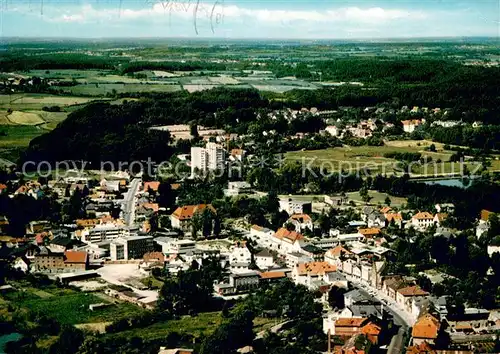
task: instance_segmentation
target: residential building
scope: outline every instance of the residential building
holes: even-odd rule
[[[370,321],[366,318],[338,318],[334,323],[333,327],[330,334],[339,336],[345,339],[356,335],[361,333],[361,328]]]
[[[125,238],[119,238],[112,241],[110,245],[110,252],[111,260],[115,261],[118,260],[125,260],[138,259],[142,258],[145,254],[154,250],[154,244],[152,236],[130,236]]]
[[[260,244],[269,247],[269,245],[275,232],[273,230],[263,227],[256,225],[252,225],[250,229],[250,236]]]
[[[336,267],[326,262],[311,262],[307,263],[300,263],[295,266],[292,271],[292,278],[296,284],[301,284],[306,286],[309,288],[318,288],[321,283],[327,284],[327,275],[337,271]]]
[[[491,244],[487,246],[487,252],[490,257],[491,257],[496,253],[500,253],[500,238],[495,238],[497,239],[493,239]]]
[[[146,192],[158,192],[159,186],[160,186],[160,182],[158,181],[148,181],[143,183],[143,191]]]
[[[375,345],[378,345],[379,341],[379,337],[382,331],[381,327],[375,323],[371,322],[370,322],[366,324],[361,328],[361,334],[362,334],[367,337],[370,342]]]
[[[433,221],[434,225],[439,226],[441,226],[442,225],[443,221],[447,219],[448,215],[447,213],[435,213]]]
[[[191,168],[192,176],[196,175],[196,170],[202,173],[206,173],[208,171],[223,170],[225,166],[226,151],[221,145],[212,142],[208,142],[205,148],[199,147],[191,147]]]
[[[113,240],[120,237],[126,237],[130,235],[129,227],[120,222],[115,222],[111,223],[98,224],[92,227],[87,227],[82,230],[77,230],[81,241],[87,243],[95,243],[104,241]]]
[[[373,239],[381,234],[381,229],[376,227],[371,227],[367,228],[360,228],[358,231],[359,234],[363,235],[365,239]]]
[[[414,325],[412,331],[412,341],[413,345],[419,345],[425,342],[432,344],[434,344],[439,334],[440,329],[441,325],[438,319],[431,314],[428,313],[418,319]]]
[[[434,215],[428,212],[418,212],[418,213],[414,215],[411,219],[411,221],[410,225],[414,227],[415,229],[420,230],[424,230],[434,225]]]
[[[401,288],[396,291],[396,302],[403,308],[407,311],[411,313],[412,298],[419,297],[425,297],[429,296],[429,293],[425,291],[416,285],[410,286]]]
[[[348,203],[348,198],[347,196],[339,195],[325,195],[324,198],[324,202],[329,205],[333,207],[340,206]]]
[[[343,260],[352,253],[341,245],[339,245],[329,250],[325,253],[324,260],[330,264],[331,264],[335,266],[340,266]]]
[[[260,269],[268,269],[274,266],[274,260],[272,255],[265,249],[254,255],[256,266]]]
[[[184,254],[195,251],[196,247],[196,241],[189,239],[175,239],[164,237],[160,237],[153,240],[162,248],[162,252],[167,255],[172,254]]]
[[[307,230],[312,231],[313,231],[313,225],[312,218],[307,214],[294,214],[290,216],[290,217],[283,226],[286,227],[287,224],[291,224],[295,227],[295,231],[299,233],[301,233]]]
[[[402,215],[400,212],[396,213],[388,213],[390,212],[384,214],[384,215],[386,222],[386,226],[388,226],[391,224],[400,228],[402,227],[403,220]]]
[[[242,149],[232,149],[230,153],[230,159],[233,161],[237,161],[241,162],[244,160],[246,153],[246,151]]]
[[[260,273],[253,271],[249,271],[244,273],[233,273],[229,275],[229,281],[226,283],[219,283],[214,285],[214,291],[220,295],[230,295],[235,293],[248,291],[256,288],[259,286],[260,278]]]
[[[315,260],[313,258],[302,253],[296,252],[290,252],[285,255],[286,266],[289,268],[294,268],[297,264],[302,263],[314,262],[313,261]]]
[[[290,231],[285,228],[279,228],[273,236],[271,242],[271,248],[281,254],[285,254],[293,252],[300,252],[302,247],[305,245],[305,241],[303,235],[294,231]]]
[[[67,251],[63,253],[54,253],[47,249],[42,247],[40,253],[32,259],[32,270],[36,272],[53,273],[64,273],[84,271],[88,269],[88,263],[89,261],[87,252],[77,251]]]
[[[246,242],[238,242],[234,245],[233,245],[231,253],[229,255],[229,260],[231,264],[238,263],[243,263],[247,265],[247,266],[251,263],[252,257],[252,255],[250,251],[247,247]]]
[[[446,321],[448,325],[450,331],[454,332],[473,333],[478,333],[482,331],[487,329],[489,325],[490,312],[486,309],[470,308],[466,308],[463,314],[448,314]]]
[[[191,225],[191,221],[195,213],[202,212],[207,208],[213,213],[215,214],[216,212],[215,208],[210,204],[200,204],[196,205],[188,205],[177,208],[171,215],[171,224],[173,228],[181,229],[188,232]]]
[[[404,133],[411,133],[415,131],[423,122],[420,120],[404,120],[405,121],[402,121]]]
[[[251,186],[248,182],[244,181],[232,181],[228,182],[228,188],[224,190],[224,194],[227,196],[235,196],[246,193],[250,193],[252,191],[252,187]]]
[[[23,256],[20,256],[16,258],[11,264],[12,269],[15,269],[24,273],[26,273],[29,271],[31,262],[27,257]]]
[[[279,211],[286,211],[289,215],[298,214],[311,213],[312,209],[312,203],[310,202],[302,201],[298,200],[294,200],[291,198],[286,198],[284,199],[280,199],[279,202]]]
[[[264,272],[260,273],[261,281],[262,282],[270,282],[279,281],[287,278],[286,272],[284,271],[266,271],[268,272]]]
[[[337,126],[331,125],[326,127],[325,130],[327,132],[332,136],[336,137],[341,135],[341,131]]]

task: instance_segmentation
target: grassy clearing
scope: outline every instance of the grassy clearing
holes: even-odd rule
[[[398,165],[398,161],[394,159],[384,157],[385,154],[394,152],[403,153],[407,152],[412,153],[420,153],[425,157],[431,157],[433,162],[420,166],[414,165],[412,171],[413,175],[437,175],[455,173],[461,173],[459,164],[455,164],[448,162],[453,152],[446,151],[442,150],[442,144],[436,144],[438,151],[434,152],[426,151],[423,149],[433,143],[429,141],[394,141],[388,143],[389,145],[375,147],[369,146],[350,147],[346,146],[321,150],[301,151],[289,152],[285,154],[286,160],[291,162],[296,161],[310,165],[323,168],[330,171],[354,171],[368,170],[372,173],[391,174],[396,173],[402,175],[403,171]],[[466,162],[467,167],[471,172],[477,168],[479,163],[471,162]],[[495,167],[500,167],[500,164],[495,163]]]
[[[391,206],[396,207],[400,207],[405,204],[407,204],[407,199],[405,198],[391,196],[386,193],[382,193],[374,190],[369,190],[368,194],[372,199],[368,202],[371,204],[380,204],[385,205],[385,200],[388,195],[391,201]],[[350,192],[352,193],[347,193],[347,197],[351,200],[358,203],[365,204],[365,203],[359,194],[359,192]]]
[[[0,95],[0,111],[2,111],[10,109],[14,111],[19,111],[40,110],[45,106],[56,106],[67,107],[74,105],[85,104],[95,99],[92,98],[82,97],[59,96],[46,94],[15,94],[11,95]]]
[[[88,308],[90,304],[103,302],[102,298],[89,293],[79,292],[68,289],[45,288],[41,294],[39,289],[29,288],[23,288],[25,289],[4,295],[4,298],[15,304],[33,311],[38,311],[52,317],[65,324],[94,323],[111,321],[136,315],[144,310],[135,305],[127,303],[119,303],[103,309],[92,311]]]
[[[180,85],[174,84],[152,84],[130,83],[90,83],[88,84],[82,84],[70,87],[58,87],[64,91],[64,92],[77,95],[96,96],[105,96],[109,94],[116,93],[152,92],[174,92],[182,89]]]
[[[45,123],[45,122],[38,114],[34,113],[25,112],[19,111],[15,111],[13,112],[7,116],[7,119],[11,121],[13,123],[21,125],[39,125]]]
[[[30,141],[34,138],[44,133],[42,129],[34,126],[20,125],[8,125],[0,127],[0,148],[24,148],[28,146]]]

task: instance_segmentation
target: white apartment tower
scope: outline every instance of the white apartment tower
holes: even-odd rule
[[[205,148],[199,147],[191,147],[191,170],[193,177],[195,174],[195,170],[198,169],[201,173],[205,173],[210,170],[220,170],[224,168],[224,165],[226,156],[226,152],[222,146],[216,143],[208,142]]]

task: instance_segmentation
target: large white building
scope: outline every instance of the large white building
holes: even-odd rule
[[[312,203],[310,202],[302,201],[298,200],[294,200],[291,198],[285,198],[279,200],[279,211],[286,211],[289,215],[298,214],[310,213],[312,208]]]
[[[154,248],[153,236],[128,236],[130,237],[118,238],[112,241],[110,245],[110,252],[111,260],[115,261],[118,260],[123,260],[138,259],[143,257],[145,253],[152,252]]]
[[[80,238],[82,242],[89,243],[95,243],[99,242],[112,240],[116,239],[120,237],[126,237],[130,235],[130,230],[126,225],[120,224],[110,223],[105,224],[100,224],[90,227],[84,229],[80,231]]]
[[[202,173],[206,173],[208,171],[220,170],[224,169],[224,167],[226,156],[226,152],[222,146],[218,144],[212,142],[208,142],[205,148],[201,147],[191,147],[191,172],[193,176],[197,173],[194,172],[198,171]]]

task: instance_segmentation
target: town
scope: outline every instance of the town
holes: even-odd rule
[[[115,2],[88,1],[77,5],[45,0],[42,16],[34,16],[32,4],[2,5],[3,44],[0,54],[0,353],[303,354],[457,354],[500,353],[500,94],[499,47],[496,33],[495,20],[479,24],[481,31],[491,22],[494,32],[481,33],[465,14],[496,13],[499,7],[472,3],[447,18],[450,9],[440,2],[375,8],[318,4],[313,1],[293,4],[267,2],[259,11],[239,4],[189,2]],[[189,17],[199,37],[190,39],[184,21]],[[156,38],[155,29],[165,30],[168,17],[168,36]],[[358,33],[374,36],[363,40],[352,37]],[[297,35],[299,39],[272,39]]]

